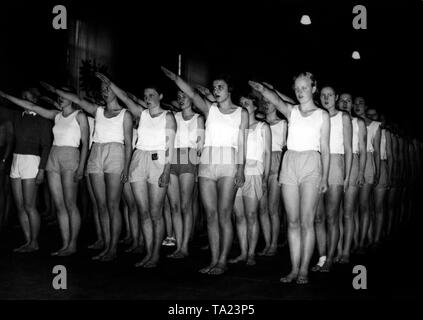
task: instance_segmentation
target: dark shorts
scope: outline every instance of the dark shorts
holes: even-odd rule
[[[196,175],[197,167],[197,154],[195,149],[185,148],[176,148],[174,151],[174,155],[172,163],[170,167],[170,174],[178,176],[182,174],[188,173]]]

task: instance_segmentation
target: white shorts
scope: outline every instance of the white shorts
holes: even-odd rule
[[[10,178],[15,179],[35,179],[38,173],[40,160],[40,156],[31,155],[13,154],[13,158],[11,168],[10,174]]]

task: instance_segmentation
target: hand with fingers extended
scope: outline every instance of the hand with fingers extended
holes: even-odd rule
[[[43,81],[40,81],[40,84],[48,91],[54,93],[56,93],[56,89],[51,85]]]
[[[261,93],[264,91],[264,86],[261,84],[257,82],[253,81],[248,81],[248,84],[255,90]]]
[[[170,179],[170,172],[168,172],[164,171],[159,178],[158,183],[160,188],[164,188],[168,187]]]
[[[0,89],[0,97],[6,98],[6,94],[2,91]]]
[[[161,69],[164,74],[170,79],[173,81],[176,81],[177,77],[177,75],[171,71],[162,66],[161,65]]]
[[[196,90],[202,94],[202,95],[207,96],[211,95],[211,93],[209,89],[201,85],[196,85],[195,88]]]
[[[78,182],[83,179],[84,173],[83,168],[77,168],[79,169],[75,172],[74,177],[74,182]]]
[[[103,74],[99,72],[97,72],[96,71],[95,76],[98,78],[107,85],[110,86],[111,82],[110,79]]]
[[[262,82],[262,84],[272,90],[274,90],[274,89],[273,85],[270,84],[266,82]]]

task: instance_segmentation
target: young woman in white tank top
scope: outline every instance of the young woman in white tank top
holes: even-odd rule
[[[55,204],[57,212],[60,231],[62,238],[62,247],[58,250],[52,253],[52,255],[67,256],[76,252],[77,248],[77,241],[80,229],[81,219],[77,204],[77,198],[78,182],[83,178],[85,162],[88,154],[88,145],[89,131],[87,119],[84,113],[76,110],[71,100],[59,97],[58,102],[54,105],[60,110],[54,110],[46,109],[30,102],[16,98],[14,102],[25,109],[35,112],[47,119],[54,120],[53,134],[54,138],[53,144],[46,167],[49,188]],[[63,90],[70,92],[71,89],[64,87]],[[81,151],[78,149],[81,144]]]
[[[349,263],[353,237],[358,242],[359,219],[357,201],[358,201],[359,189],[364,184],[364,175],[367,151],[366,153],[366,134],[367,130],[364,121],[360,118],[352,116],[352,108],[353,104],[351,95],[347,93],[340,94],[339,104],[339,108],[349,114],[352,118],[352,154],[353,152],[352,166],[350,176],[350,183],[344,192],[343,205],[343,221],[341,221],[341,228],[343,228],[343,236],[339,242],[342,249],[339,250],[341,254],[338,260],[341,264]]]
[[[169,187],[167,193],[169,199],[172,218],[172,224],[176,239],[176,250],[167,257],[178,259],[189,256],[188,246],[193,226],[193,207],[192,203],[195,184],[195,177],[198,163],[204,141],[204,118],[200,115],[194,112],[192,108],[193,104],[191,99],[184,93],[178,90],[177,97],[178,107],[183,110],[176,113],[175,118],[177,126],[177,130],[175,138],[175,148],[173,160],[171,166]]]
[[[281,219],[284,220],[280,215],[281,209],[281,189],[278,181],[278,177],[282,161],[283,151],[286,146],[287,130],[287,120],[281,119],[277,116],[276,107],[266,99],[263,99],[264,112],[266,116],[265,120],[270,126],[272,139],[271,154],[271,166],[269,174],[268,184],[264,195],[260,201],[260,222],[265,242],[265,247],[257,254],[261,256],[273,256],[277,253],[277,248],[280,231]]]
[[[329,147],[329,136],[330,124],[329,115],[324,111],[316,107],[313,101],[313,94],[317,88],[312,73],[303,73],[293,79],[296,96],[300,104],[296,106],[286,103],[283,95],[278,95],[258,83],[250,81],[250,85],[272,103],[287,119],[289,124],[287,145],[288,150],[284,156],[280,179],[282,186],[282,193],[288,217],[288,235],[291,257],[292,271],[286,276],[280,279],[282,283],[289,283],[294,281],[298,284],[309,283],[308,276],[310,259],[314,249],[314,218],[320,193],[326,192],[328,185]]]
[[[248,111],[249,117],[249,129],[247,141],[247,149],[245,173],[246,180],[244,186],[238,189],[235,201],[234,210],[236,221],[236,225],[241,252],[236,258],[229,260],[229,263],[234,263],[243,262],[249,265],[255,265],[255,251],[258,239],[259,232],[258,215],[258,210],[260,199],[267,196],[267,188],[271,163],[271,131],[268,124],[262,121],[257,121],[255,115],[257,99],[250,94],[240,96],[240,105]]]
[[[176,126],[175,118],[172,113],[165,110],[161,107],[162,94],[156,85],[144,88],[144,98],[142,104],[136,102],[124,91],[102,74],[98,74],[98,77],[109,84],[111,89],[125,104],[134,117],[139,120],[138,130],[138,139],[130,165],[129,180],[141,219],[141,226],[146,254],[143,259],[134,265],[138,267],[153,268],[157,266],[160,258],[160,251],[164,233],[163,207],[170,177],[170,165],[173,157]]]
[[[123,183],[127,181],[129,164],[132,151],[132,119],[131,114],[122,109],[117,100],[116,96],[112,91],[108,83],[102,81],[101,88],[102,96],[107,106],[102,107],[80,98],[75,94],[65,92],[47,85],[47,88],[62,97],[70,100],[95,117],[95,126],[93,138],[93,143],[87,165],[87,169],[95,195],[96,195],[97,205],[100,215],[100,221],[104,237],[104,248],[99,254],[93,257],[94,260],[108,261],[115,260],[117,253],[117,247],[120,235],[122,219],[119,207]]]
[[[325,194],[321,195],[319,203],[315,222],[317,246],[320,258],[313,271],[329,272],[332,266],[340,235],[340,228],[339,221],[341,210],[340,208],[342,197],[349,184],[352,161],[352,129],[350,117],[348,113],[335,109],[337,97],[335,90],[331,87],[327,86],[321,89],[320,96],[320,100],[323,107],[328,111],[330,118],[330,140],[329,187]]]
[[[367,129],[367,153],[365,175],[365,181],[363,185],[360,189],[359,201],[360,219],[359,242],[358,247],[359,253],[363,253],[365,251],[365,247],[366,240],[372,241],[372,238],[368,239],[370,225],[372,221],[370,215],[370,194],[373,188],[373,184],[377,184],[379,179],[380,157],[380,122],[374,122],[366,116],[366,111],[368,108],[363,97],[355,97],[354,112],[365,121]]]
[[[374,239],[374,245],[378,248],[381,244],[382,230],[385,223],[385,217],[388,216],[387,210],[389,209],[385,206],[390,177],[390,173],[392,169],[392,149],[390,132],[384,127],[385,121],[384,117],[375,110],[373,109],[368,109],[366,113],[367,117],[372,120],[381,122],[380,157],[380,178],[378,184],[374,184],[373,195],[374,200],[375,220],[373,225]]]
[[[233,104],[231,100],[231,90],[229,86],[229,80],[225,77],[216,78],[213,82],[213,93],[214,103],[199,95],[182,79],[167,69],[161,68],[165,75],[175,82],[178,87],[191,98],[196,106],[204,115],[206,119],[206,130],[205,143],[199,168],[199,182],[202,201],[207,215],[208,231],[211,254],[211,263],[199,272],[213,275],[221,275],[227,270],[227,258],[232,242],[233,234],[231,217],[236,190],[243,185],[245,179],[244,172],[246,153],[246,143],[248,123],[248,112]]]

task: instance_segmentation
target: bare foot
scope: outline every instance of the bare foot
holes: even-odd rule
[[[256,264],[255,256],[251,255],[249,255],[246,263],[248,267],[249,266],[255,266]]]
[[[341,259],[342,259],[342,255],[340,253],[336,258],[335,256],[334,263],[340,263]]]
[[[101,260],[103,256],[108,252],[103,250],[102,252],[97,255],[93,257],[92,256],[92,260]]]
[[[56,251],[51,253],[51,256],[58,256],[61,252],[66,250],[68,248],[64,246],[63,247]]]
[[[292,272],[290,273],[286,276],[281,278],[280,281],[280,282],[285,283],[291,283],[297,278],[298,274],[297,272]]]
[[[262,251],[258,252],[258,255],[261,256],[265,256],[270,247],[271,246],[266,246]]]
[[[271,246],[264,255],[265,256],[275,256],[277,252],[277,247],[273,247]]]
[[[339,262],[341,264],[348,264],[350,262],[350,258],[349,255],[343,255]]]
[[[212,263],[206,267],[203,268],[199,270],[199,272],[204,274],[209,273],[209,272],[216,264],[217,263]]]
[[[239,254],[239,256],[232,259],[228,260],[228,263],[233,264],[235,264],[241,262],[245,262],[247,259],[246,255],[241,254],[240,256]]]
[[[69,256],[75,254],[77,250],[76,247],[69,247],[61,252],[57,255],[62,257]]]
[[[135,264],[135,267],[141,267],[145,265],[151,258],[151,255],[146,255],[141,261]]]
[[[216,264],[213,268],[209,270],[208,274],[211,275],[221,275],[227,271],[227,266],[224,264]]]
[[[176,259],[181,259],[186,257],[186,255],[181,251],[177,251],[173,252],[174,253],[168,255],[167,257],[169,258]]]
[[[104,245],[103,241],[99,240],[96,241],[96,242],[88,246],[88,249],[99,250],[103,248],[104,246]]]
[[[307,284],[309,283],[308,274],[302,274],[300,273],[297,278],[296,281],[296,283],[300,285]]]
[[[39,250],[39,248],[38,244],[29,244],[29,245],[22,249],[21,253],[31,253]]]
[[[157,260],[159,259],[151,259],[142,266],[145,268],[153,268],[157,267],[159,261]]]
[[[21,246],[14,249],[13,252],[20,252],[26,247],[30,244],[28,243],[26,243],[22,245]]]
[[[332,265],[332,260],[327,259],[323,265],[320,269],[319,271],[322,272],[326,273],[331,271]]]
[[[100,261],[105,262],[109,262],[115,260],[117,256],[116,251],[110,251],[110,252],[104,255],[100,260]]]

